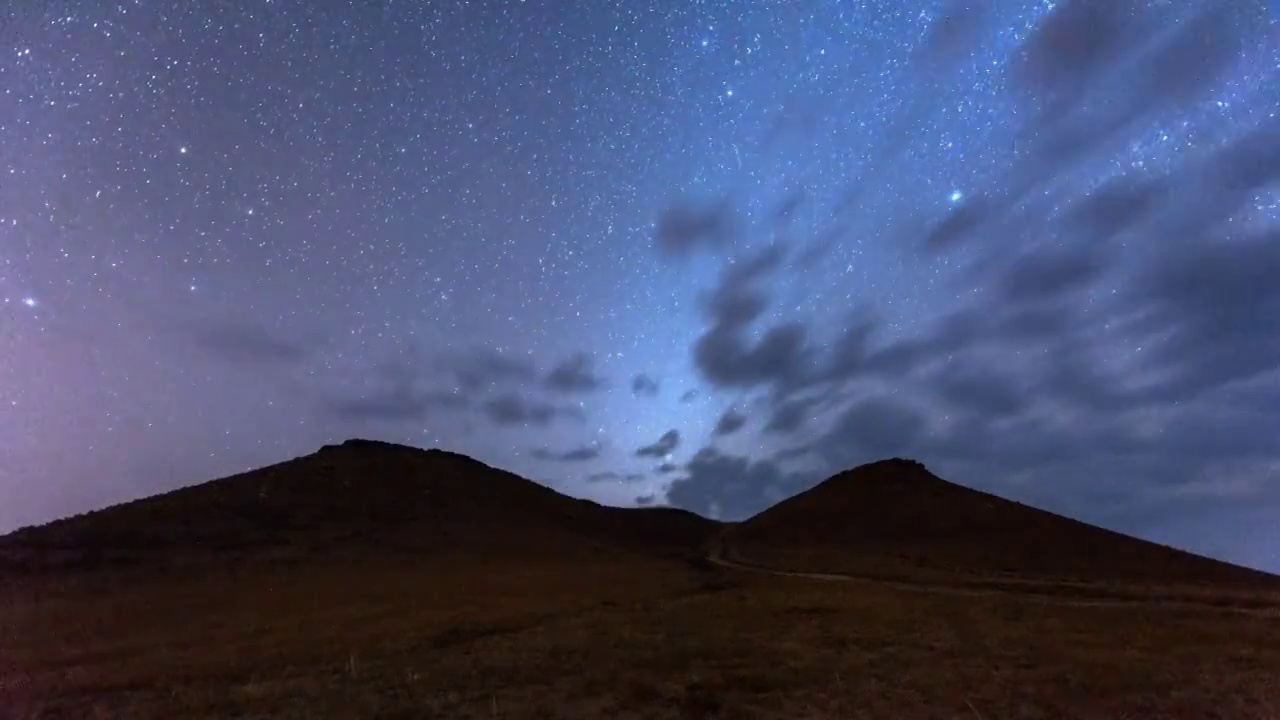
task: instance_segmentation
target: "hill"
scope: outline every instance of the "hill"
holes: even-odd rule
[[[795,571],[902,577],[929,574],[1136,584],[1280,587],[1280,578],[1127,536],[940,479],[918,462],[893,458],[847,470],[732,527],[724,535],[725,550],[732,558]]]
[[[552,557],[625,551],[671,556],[694,555],[718,524],[686,511],[670,508],[620,509],[568,497],[544,486],[461,455],[439,450],[421,450],[377,441],[353,440],[286,462],[30,528],[0,538],[0,572],[25,574],[142,566],[177,566],[259,560],[299,561],[318,556],[409,553],[418,558],[494,554]]]
[[[129,720],[256,718],[737,718],[767,720],[789,718],[1090,717],[1275,718],[1279,702],[1280,631],[1276,598],[1188,597],[1158,590],[1105,601],[1013,591],[977,592],[938,583],[921,592],[921,565],[1059,573],[1084,563],[1073,549],[1026,557],[999,547],[1023,528],[1061,542],[1087,536],[1095,550],[1149,546],[1058,518],[956,487],[900,462],[857,469],[740,525],[725,526],[673,509],[625,510],[577,500],[460,455],[353,440],[295,460],[0,537],[7,568],[0,570],[0,720],[108,717]],[[913,582],[827,582],[687,561],[720,539],[762,563],[807,563],[860,572],[877,556],[890,575],[913,575]],[[1244,572],[1173,554],[1165,571],[1210,574]]]

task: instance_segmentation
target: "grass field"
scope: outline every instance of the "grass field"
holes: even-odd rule
[[[17,718],[712,718],[1232,718],[1280,718],[1280,618],[1263,610],[1247,613],[1150,601],[1094,606],[1014,593],[969,594],[872,583],[847,583],[768,575],[698,563],[602,555],[598,561],[507,561],[472,557],[418,564],[408,557],[331,559],[289,566],[247,566],[233,573],[88,577],[71,586],[59,579],[32,579],[0,592],[0,716]]]

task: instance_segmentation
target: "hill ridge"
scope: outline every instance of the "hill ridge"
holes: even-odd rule
[[[171,563],[240,561],[287,556],[294,560],[321,557],[329,553],[408,552],[428,555],[481,553],[590,554],[618,552],[689,556],[695,554],[718,523],[687,512],[653,513],[605,506],[565,495],[547,486],[458,453],[355,438],[289,460],[27,528],[0,537],[0,574],[86,569],[154,562]]]
[[[324,552],[412,552],[416,553],[628,551],[699,557],[720,529],[737,556],[797,571],[840,572],[926,571],[1065,579],[1277,583],[1278,577],[1161,545],[945,480],[916,460],[896,456],[847,469],[742,521],[725,525],[680,508],[619,508],[567,496],[545,485],[456,452],[355,437],[285,461],[0,535],[0,572],[81,569],[135,562],[167,555],[218,560],[263,554],[307,557]]]
[[[920,462],[907,458],[888,458],[841,471],[814,486],[777,503],[725,531],[725,541],[740,558],[803,572],[881,574],[908,570],[1027,577],[1060,580],[1256,584],[1280,588],[1278,576],[1177,549],[943,479]]]

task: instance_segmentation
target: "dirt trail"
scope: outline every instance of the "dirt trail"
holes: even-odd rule
[[[835,573],[810,572],[781,569],[727,557],[723,538],[719,538],[711,546],[706,557],[708,562],[723,567],[747,572],[828,582],[860,583],[920,592],[973,596],[1016,596],[1043,603],[1089,607],[1129,607],[1138,606],[1230,612],[1270,618],[1280,618],[1280,597],[1261,595],[1229,595],[1200,599],[1187,596],[1160,595],[1138,589],[1127,589],[1076,582],[992,578],[983,580],[957,579],[953,582],[926,580],[914,581]]]

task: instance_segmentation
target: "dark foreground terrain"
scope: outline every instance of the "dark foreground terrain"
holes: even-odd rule
[[[1280,716],[1280,602],[1274,578],[1083,528],[1099,551],[1124,559],[1149,551],[1166,558],[1161,569],[1124,577],[1118,566],[1048,558],[1016,568],[995,525],[990,554],[971,536],[953,554],[941,540],[899,553],[845,532],[845,523],[814,517],[815,536],[792,528],[800,504],[779,515],[777,552],[748,556],[766,546],[755,520],[727,527],[675,510],[616,510],[572,499],[457,455],[356,441],[270,468],[0,538],[0,718],[906,718],[1272,718]],[[1030,508],[1014,506],[999,522],[1026,523]],[[876,469],[882,479],[915,472],[903,466]]]

